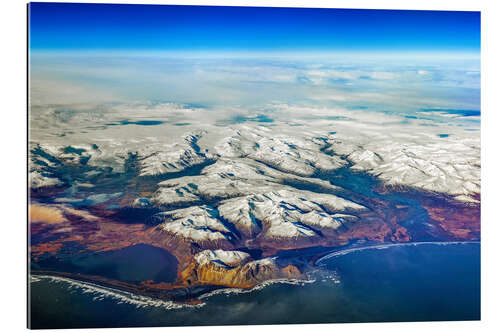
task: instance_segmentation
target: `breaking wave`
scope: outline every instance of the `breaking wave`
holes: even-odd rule
[[[419,242],[397,243],[392,243],[382,244],[360,247],[355,247],[333,252],[324,256],[320,258],[315,261],[315,265],[322,266],[326,265],[321,263],[324,261],[336,257],[341,256],[355,252],[374,249],[379,250],[385,249],[393,247],[411,246],[430,245],[437,245],[444,246],[449,245],[472,244],[480,244],[480,241],[430,241],[426,242]]]
[[[68,285],[68,289],[73,290],[77,290],[83,294],[93,295],[93,300],[113,299],[117,300],[117,304],[129,304],[134,305],[138,308],[149,307],[157,307],[167,309],[195,308],[206,306],[204,302],[195,305],[162,300],[136,294],[99,285],[89,282],[79,281],[64,277],[45,275],[30,275],[29,279],[30,283],[37,283],[44,280],[54,283],[64,283]],[[341,282],[335,272],[325,271],[320,269],[309,272],[307,280],[301,279],[276,279],[263,282],[258,284],[252,288],[247,289],[239,288],[225,288],[217,289],[202,295],[196,298],[202,301],[217,295],[221,295],[244,294],[258,291],[275,284],[286,284],[300,286],[317,282],[321,282],[330,281],[334,283]],[[441,245],[439,246],[466,244],[480,244],[480,241],[454,241],[444,242],[434,241],[436,242],[429,242],[392,243],[350,248],[330,253],[316,260],[315,265],[320,266],[325,266],[324,261],[337,257],[360,251],[369,250],[381,250],[394,247],[429,245]]]
[[[93,283],[74,280],[69,278],[56,276],[44,275],[30,275],[30,283],[35,283],[45,280],[54,283],[67,283],[69,290],[78,290],[83,294],[87,294],[94,295],[92,301],[98,301],[106,298],[118,300],[117,304],[129,304],[134,305],[138,308],[151,307],[160,307],[167,310],[174,309],[203,307],[207,303],[202,303],[194,305],[161,300],[128,292],[102,286]],[[200,301],[216,295],[226,294],[225,295],[250,293],[256,291],[261,290],[271,285],[278,284],[303,285],[307,283],[312,283],[316,281],[315,279],[310,280],[288,279],[276,279],[263,282],[250,289],[236,288],[226,288],[214,290],[198,297]]]
[[[223,294],[227,295],[234,294],[243,294],[261,290],[271,285],[278,284],[284,284],[297,285],[304,286],[302,285],[317,282],[313,279],[311,280],[289,279],[273,279],[275,280],[270,280],[260,283],[253,287],[248,289],[238,288],[228,288],[218,289],[202,295],[197,298],[201,300],[209,298],[213,296]]]
[[[63,277],[44,275],[39,275],[35,276],[30,276],[30,283],[35,283],[44,280],[54,283],[64,283],[68,284],[68,289],[74,289],[78,290],[83,294],[94,295],[93,300],[96,301],[102,300],[106,298],[110,299],[114,299],[118,301],[117,304],[129,304],[134,305],[138,308],[147,307],[160,307],[166,309],[177,309],[189,307],[191,308],[204,306],[206,304],[189,305],[191,304],[178,303],[170,301],[161,300],[128,292],[110,288],[98,285],[88,282],[79,281]]]

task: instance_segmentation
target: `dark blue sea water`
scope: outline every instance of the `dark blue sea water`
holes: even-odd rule
[[[31,284],[31,323],[33,328],[144,326],[254,324],[313,323],[394,321],[475,320],[480,320],[480,243],[463,243],[443,245],[424,244],[352,251],[323,260],[317,271],[313,272],[314,282],[276,283],[260,287],[248,292],[236,292],[219,293],[202,299],[205,305],[197,307],[179,307],[172,303],[158,304],[152,300],[139,298],[129,295],[46,277],[34,278]]]
[[[95,253],[85,253],[76,255],[72,253],[64,258],[57,258],[51,257],[44,259],[32,263],[31,267],[34,271],[39,270],[57,271],[77,274],[94,275],[108,278],[131,283],[140,283],[141,281],[152,280],[156,282],[171,282],[175,281],[177,270],[177,259],[166,250],[156,247],[144,244],[138,244],[118,250]]]

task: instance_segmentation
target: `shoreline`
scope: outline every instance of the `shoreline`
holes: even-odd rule
[[[84,289],[83,293],[96,293],[101,294],[93,299],[100,300],[109,297],[120,300],[117,304],[126,303],[136,305],[136,307],[144,307],[149,306],[162,307],[168,310],[179,309],[187,307],[191,308],[205,306],[203,300],[221,294],[236,294],[249,293],[263,289],[268,286],[275,284],[283,284],[302,285],[306,283],[312,283],[316,281],[315,279],[311,280],[285,279],[284,278],[267,280],[250,288],[226,287],[208,285],[207,288],[214,287],[214,289],[201,292],[196,296],[191,297],[184,300],[164,299],[143,293],[133,289],[129,289],[121,288],[116,285],[108,286],[99,283],[94,280],[86,280],[65,276],[66,274],[59,272],[33,272],[29,274],[30,279],[29,283],[36,283],[48,278],[53,282],[58,283],[63,282],[67,283],[73,287]]]
[[[109,290],[118,293],[125,293],[140,297],[144,297],[163,302],[173,302],[188,305],[196,304],[197,297],[221,288],[220,286],[212,285],[185,287],[173,287],[170,289],[164,289],[150,288],[144,285],[138,285],[105,278],[98,276],[89,276],[81,274],[75,274],[63,272],[51,271],[39,271],[35,270],[29,272],[29,276],[37,278],[44,277],[63,280],[70,283],[83,284],[90,288],[99,288]]]
[[[245,288],[217,285],[203,285],[188,287],[180,287],[169,289],[156,289],[101,277],[53,271],[41,271],[33,270],[29,272],[30,279],[51,279],[58,282],[62,281],[83,289],[87,292],[99,293],[103,297],[113,297],[125,303],[134,304],[139,307],[146,306],[164,307],[168,309],[177,309],[185,307],[196,307],[205,305],[203,300],[219,294],[233,294],[248,293],[262,289],[270,285],[278,283],[299,284],[314,283],[316,279],[305,280],[293,279],[269,279],[249,288]],[[329,259],[359,251],[374,249],[384,249],[394,247],[428,245],[441,245],[480,244],[480,241],[421,241],[423,242],[393,243],[376,244],[365,246],[357,246],[331,251],[323,255],[310,263],[312,269],[325,266],[322,262]],[[30,280],[30,284],[38,281]]]
[[[410,246],[429,245],[448,245],[471,244],[481,244],[481,240],[477,241],[428,241],[400,243],[387,243],[377,244],[365,246],[357,246],[344,249],[340,250],[335,250],[319,258],[314,261],[314,266],[323,266],[321,262],[328,259],[349,254],[353,252],[374,249],[384,249],[392,247]]]

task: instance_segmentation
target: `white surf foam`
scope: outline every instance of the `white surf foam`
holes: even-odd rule
[[[289,279],[273,279],[260,283],[253,287],[248,289],[238,288],[228,288],[218,289],[202,295],[197,298],[201,300],[209,298],[216,295],[224,294],[228,295],[233,294],[241,294],[254,292],[265,288],[271,285],[276,284],[302,285],[315,282],[317,280],[311,280]]]
[[[393,247],[411,246],[430,245],[437,245],[444,246],[448,245],[469,244],[478,244],[481,242],[475,241],[447,241],[449,242],[441,241],[431,241],[427,242],[419,242],[397,243],[390,243],[359,247],[350,248],[334,252],[326,255],[316,260],[315,265],[325,265],[321,263],[329,259],[336,257],[341,256],[355,252],[374,249],[379,250],[385,249]]]
[[[189,307],[200,307],[206,304],[203,303],[196,305],[191,305],[156,299],[149,297],[98,285],[88,282],[79,281],[64,277],[45,275],[38,275],[35,277],[30,275],[30,283],[37,282],[44,280],[54,283],[64,283],[68,284],[68,290],[78,290],[83,294],[87,294],[94,295],[93,300],[98,301],[108,298],[117,300],[117,304],[129,304],[134,305],[138,308],[147,307],[160,307],[166,309],[177,309]]]

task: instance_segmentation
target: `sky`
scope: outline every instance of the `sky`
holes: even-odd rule
[[[30,86],[31,102],[39,105],[146,101],[199,105],[210,108],[243,108],[260,112],[282,104],[350,109],[357,108],[386,112],[418,113],[422,109],[449,109],[480,110],[480,12],[409,11],[190,6],[30,3]]]
[[[367,10],[287,8],[225,7],[190,6],[43,3],[30,3],[30,51],[79,51],[83,50],[144,51],[236,51],[248,52],[269,51],[350,51],[395,52],[453,52],[476,53],[480,51],[480,12]]]

